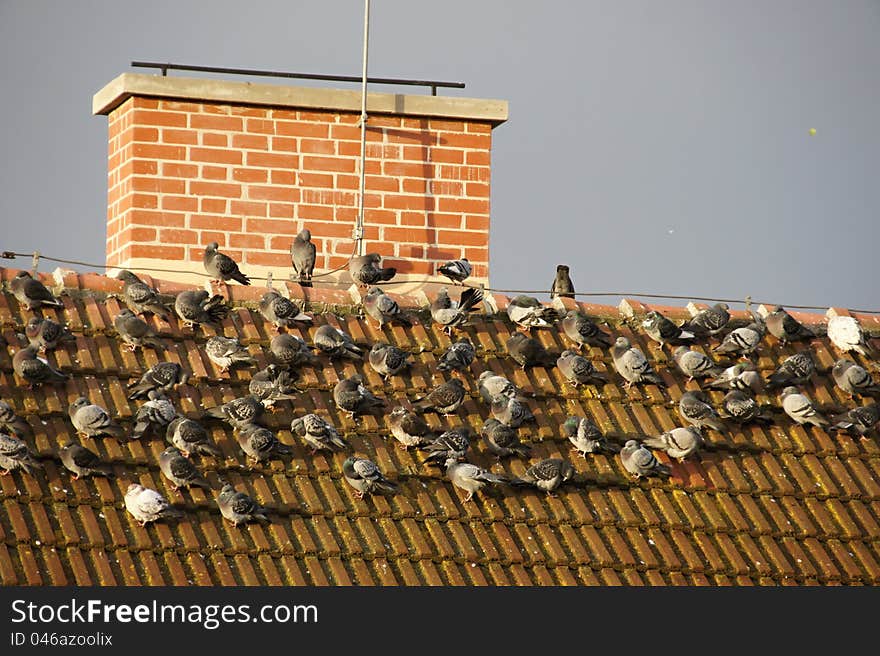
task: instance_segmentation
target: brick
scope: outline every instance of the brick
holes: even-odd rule
[[[219,166],[215,166],[203,165],[201,168],[201,179],[207,180],[224,181],[228,179],[228,168]]]
[[[476,233],[461,231],[438,230],[436,239],[438,244],[464,245],[467,246],[486,246],[489,236],[485,233]]]
[[[231,147],[244,150],[268,150],[269,146],[269,138],[263,135],[247,134],[232,134]]]
[[[290,221],[255,218],[247,218],[245,222],[245,232],[254,233],[276,235],[280,234],[296,236],[301,228],[296,222]],[[317,227],[309,226],[315,236],[325,236],[327,233]]]
[[[247,249],[264,249],[266,241],[264,235],[254,234],[234,233],[229,235],[228,242],[228,246]]]
[[[194,195],[217,196],[231,198],[241,198],[241,184],[211,182],[189,181],[189,192]]]
[[[225,214],[228,206],[228,201],[220,198],[199,198],[199,210],[203,213],[212,213]]]
[[[185,252],[183,248],[177,247],[136,244],[130,247],[131,257],[150,258],[173,260],[182,260]]]
[[[268,181],[268,172],[264,169],[256,169],[235,167],[232,171],[232,179],[236,181],[248,183],[264,183]]]
[[[244,262],[257,265],[264,266],[282,267],[289,269],[291,260],[290,260],[290,253],[257,252],[249,251],[244,256]]]
[[[135,143],[132,149],[132,156],[138,158],[164,160],[184,160],[186,157],[186,148],[182,146],[167,145],[161,144],[147,144]]]
[[[188,145],[195,145],[199,143],[199,137],[198,133],[192,130],[184,129],[173,129],[167,128],[162,130],[162,142],[167,144]]]
[[[176,244],[193,244],[198,243],[198,234],[195,230],[162,229],[159,233],[160,241],[165,244],[171,243]]]
[[[275,186],[269,186],[252,184],[247,187],[248,198],[255,200],[266,200],[288,202],[299,202],[301,195],[300,189],[291,187]]]
[[[295,121],[277,121],[275,124],[275,133],[279,135],[299,137],[324,138],[329,138],[331,126],[323,123],[314,123]],[[334,129],[343,126],[332,126]],[[334,140],[338,137],[333,136]]]
[[[187,123],[187,115],[183,113],[170,112],[164,111],[154,111],[137,109],[132,112],[131,120],[133,124],[142,125],[168,126],[179,127],[186,127]]]
[[[263,202],[231,200],[229,204],[229,213],[235,215],[267,216],[268,203]]]
[[[160,208],[164,210],[180,211],[185,212],[194,212],[198,210],[198,199],[186,196],[171,196],[163,195],[160,199]]]
[[[309,156],[302,156],[302,169],[324,171],[344,172],[353,173],[356,169],[356,160],[352,158]]]
[[[191,128],[221,131],[232,131],[241,132],[243,129],[243,122],[242,118],[238,117],[198,114],[193,114],[189,116],[189,125]]]
[[[162,176],[169,177],[197,178],[199,174],[199,168],[197,165],[175,162],[162,162],[161,164]]]
[[[242,231],[243,221],[241,217],[236,217],[213,215],[199,215],[195,214],[190,216],[189,221],[189,227],[196,229],[210,229],[221,230],[225,232],[238,232]]]

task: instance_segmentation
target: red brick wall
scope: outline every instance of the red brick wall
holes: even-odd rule
[[[360,135],[357,113],[269,108],[131,97],[109,114],[107,265],[124,266],[133,258],[201,261],[205,244],[213,241],[242,264],[290,269],[290,242],[303,226],[310,229],[319,254],[316,270],[327,270],[344,264],[353,248],[352,233],[358,206]],[[466,255],[471,260],[476,278],[488,277],[491,123],[371,114],[368,120],[366,159],[365,228],[366,252],[378,252],[402,273],[433,274],[440,263]]]

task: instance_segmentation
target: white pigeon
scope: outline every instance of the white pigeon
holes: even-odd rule
[[[864,332],[856,319],[850,316],[834,316],[827,323],[827,336],[837,348],[844,352],[855,351],[866,357],[874,356],[874,350],[867,342]]]
[[[155,490],[135,483],[129,485],[124,497],[125,506],[128,511],[138,522],[142,526],[162,518],[171,517],[180,517],[182,513],[171,505],[167,499]]]

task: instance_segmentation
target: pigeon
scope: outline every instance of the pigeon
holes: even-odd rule
[[[673,354],[673,359],[681,372],[688,377],[688,382],[692,381],[696,378],[704,378],[710,376],[717,377],[722,373],[722,369],[718,366],[707,356],[701,352],[689,349],[687,346],[682,345],[677,347]]]
[[[783,389],[780,395],[780,399],[783,409],[788,416],[799,425],[803,425],[808,423],[821,428],[829,425],[829,421],[823,414],[816,410],[809,398],[802,394],[796,386],[790,386]]]
[[[315,349],[325,354],[332,359],[345,358],[357,361],[363,359],[364,349],[353,341],[350,335],[338,328],[329,324],[323,324],[316,331],[313,338],[313,344]]]
[[[730,390],[723,398],[722,405],[727,415],[736,422],[740,424],[745,424],[751,422],[761,422],[765,423],[773,421],[770,417],[766,415],[755,399],[749,392],[740,390]]]
[[[507,314],[511,321],[517,325],[528,329],[536,327],[547,327],[552,326],[550,322],[555,316],[555,311],[550,307],[543,306],[537,298],[525,295],[518,295],[509,301],[507,308]]]
[[[161,519],[183,517],[183,512],[171,505],[167,499],[154,489],[145,487],[139,484],[133,483],[128,486],[124,499],[126,509],[136,520],[142,526]]]
[[[567,418],[563,424],[563,432],[576,451],[586,459],[586,454],[605,452],[613,453],[620,450],[610,444],[597,426],[587,418],[571,416]]]
[[[36,347],[28,346],[17,351],[13,357],[13,368],[16,374],[26,382],[32,390],[37,385],[61,383],[69,379],[69,375],[53,368],[44,358],[38,357]]]
[[[700,391],[684,391],[678,405],[678,412],[682,419],[694,426],[701,427],[707,427],[722,433],[726,431],[726,426],[723,420],[719,416],[717,412],[708,402],[708,400],[704,393]]]
[[[339,409],[345,412],[353,419],[358,415],[365,414],[373,414],[383,411],[387,403],[382,399],[377,397],[368,389],[364,385],[364,380],[361,375],[356,374],[348,378],[339,380],[334,387],[333,392],[334,402]]]
[[[721,354],[735,354],[741,357],[748,357],[757,350],[764,333],[764,326],[756,322],[752,322],[746,326],[734,329],[723,338],[722,342],[713,349],[713,352]]]
[[[285,400],[295,400],[296,396],[291,393],[300,391],[293,386],[290,373],[276,364],[269,364],[268,366],[253,375],[248,386],[249,394],[262,401],[266,409],[273,409],[275,402]]]
[[[597,324],[591,320],[588,316],[577,310],[571,309],[566,314],[560,322],[564,333],[567,337],[578,345],[581,349],[584,345],[602,348],[608,348],[613,344],[610,336],[600,330]]]
[[[479,310],[479,304],[483,299],[483,293],[481,289],[468,286],[462,293],[458,302],[452,301],[448,295],[448,291],[445,287],[440,289],[435,299],[430,306],[430,312],[433,321],[442,327],[445,333],[451,335],[453,330],[467,325],[470,313]]]
[[[205,352],[210,360],[215,364],[219,366],[221,372],[228,372],[230,368],[236,365],[241,364],[252,366],[257,364],[256,358],[251,355],[245,346],[242,345],[237,338],[232,338],[219,335],[210,336],[205,344]]]
[[[556,268],[556,274],[554,279],[551,284],[549,297],[552,299],[558,297],[562,297],[575,299],[575,290],[569,274],[570,268],[568,265],[560,264]]]
[[[701,448],[703,441],[700,429],[693,426],[687,427],[676,427],[657,436],[650,436],[642,439],[642,444],[650,448],[665,451],[669,457],[681,462]]]
[[[166,440],[175,447],[184,455],[188,457],[193,454],[209,455],[219,457],[221,452],[214,443],[207,430],[198,421],[181,416],[177,416],[166,426]]]
[[[489,450],[499,459],[505,457],[517,455],[527,457],[531,450],[530,446],[522,443],[518,438],[516,430],[494,418],[488,418],[480,428],[480,433],[485,439]]]
[[[349,447],[340,436],[336,428],[326,420],[315,414],[307,414],[301,417],[293,418],[291,425],[291,432],[304,440],[312,448],[312,455],[318,451],[324,450],[329,451],[339,450],[344,451]]]
[[[223,420],[234,428],[242,428],[258,422],[265,411],[265,407],[262,401],[251,394],[233,399],[219,406],[205,409],[205,416]]]
[[[187,384],[190,374],[183,370],[182,366],[175,362],[158,362],[145,372],[138,381],[133,381],[126,386],[129,391],[128,400],[134,400],[148,398],[149,392],[153,390],[169,393],[179,385]]]
[[[35,455],[29,448],[27,443],[15,436],[0,432],[0,475],[5,475],[16,469],[21,469],[32,476],[36,476],[36,469],[43,469],[42,464],[37,460]]]
[[[44,307],[64,308],[63,302],[54,296],[44,284],[39,279],[35,278],[27,271],[21,271],[9,282],[9,287],[16,299],[29,310],[35,310]]]
[[[129,349],[133,352],[138,348],[142,348],[146,346],[158,351],[165,351],[166,347],[149,324],[141,318],[135,315],[131,310],[125,308],[114,318],[113,323],[117,333],[124,343],[128,345]]]
[[[275,326],[277,333],[283,328],[295,327],[298,323],[310,324],[314,321],[311,316],[301,311],[297,305],[274,290],[269,290],[262,297],[259,303],[259,310],[265,320]]]
[[[560,487],[563,483],[572,479],[576,472],[575,468],[567,461],[557,458],[547,458],[528,467],[524,473],[517,482],[532,485],[538,489],[544,491],[549,496],[554,496],[553,492]]]
[[[478,386],[479,392],[483,400],[488,404],[500,398],[511,398],[519,395],[519,390],[512,382],[503,376],[494,374],[493,372],[487,370],[482,372],[478,378]]]
[[[273,337],[270,341],[270,352],[278,362],[289,370],[292,370],[305,365],[309,365],[313,366],[318,364],[318,360],[311,350],[302,338],[288,333],[281,333]]]
[[[373,319],[378,322],[380,328],[386,323],[394,321],[407,326],[412,325],[412,321],[403,313],[398,304],[392,297],[386,294],[378,287],[372,287],[363,298],[363,305],[365,313]]]
[[[674,344],[680,344],[683,342],[690,342],[694,340],[696,336],[694,333],[683,329],[675,324],[674,322],[657,311],[651,310],[647,314],[641,324],[646,333],[649,337],[663,346],[667,343]]]
[[[564,350],[557,360],[557,367],[569,383],[575,387],[582,385],[589,384],[600,385],[608,381],[602,374],[598,372],[590,360],[569,350]]]
[[[237,442],[247,457],[256,462],[262,462],[275,457],[286,457],[292,455],[293,451],[291,447],[281,442],[273,431],[268,428],[254,424],[244,424],[238,428],[236,435]]]
[[[390,434],[397,440],[399,448],[407,449],[411,447],[423,447],[430,443],[435,437],[424,419],[417,413],[400,406],[395,406],[389,416]]]
[[[774,372],[768,378],[766,382],[766,388],[769,390],[791,386],[799,386],[807,383],[815,370],[815,366],[813,358],[809,351],[801,351],[785,359]]]
[[[125,429],[113,420],[107,411],[101,406],[91,403],[88,398],[80,396],[68,407],[68,415],[78,434],[88,437],[110,436],[119,439],[126,435]]]
[[[652,383],[662,387],[668,386],[663,380],[653,369],[642,351],[638,348],[632,346],[626,337],[620,336],[615,341],[611,349],[612,359],[616,370],[626,381],[624,385],[627,389],[633,384],[640,383]]]
[[[396,273],[396,268],[392,267],[388,267],[384,268],[380,266],[381,260],[381,256],[375,253],[369,253],[364,255],[352,257],[348,268],[350,274],[354,281],[362,287],[367,287],[383,281],[390,281]]]
[[[449,459],[463,460],[470,446],[471,433],[468,427],[448,429],[422,448],[429,453],[424,460],[425,463],[439,464],[444,463]]]
[[[141,280],[137,275],[124,269],[117,272],[116,279],[123,281],[122,299],[131,311],[137,314],[151,313],[169,322],[174,313],[175,297],[161,294]]]
[[[302,287],[312,287],[312,278],[316,261],[316,247],[311,241],[311,234],[309,229],[302,229],[295,237],[290,247],[292,268],[297,280]]]
[[[148,399],[138,409],[135,416],[135,422],[130,437],[132,439],[141,439],[149,432],[153,431],[158,433],[162,428],[167,432],[167,427],[178,415],[177,411],[172,402],[162,391],[152,390],[148,394]]]
[[[62,465],[73,474],[74,480],[91,476],[96,476],[114,477],[115,475],[110,465],[102,462],[97,454],[78,444],[69,441],[58,451]]]
[[[868,343],[864,332],[857,320],[850,316],[835,316],[828,321],[827,328],[827,336],[838,349],[844,352],[854,351],[868,358],[873,358],[874,350]]]
[[[433,411],[443,415],[448,416],[456,412],[463,402],[466,396],[466,391],[463,382],[459,379],[454,377],[434,388],[426,395],[416,400],[413,406],[417,412],[422,413]]]
[[[783,344],[793,341],[799,340],[810,339],[816,337],[815,333],[786,312],[784,308],[780,306],[776,306],[773,311],[766,316],[765,321],[768,332],[775,337]]]
[[[454,284],[461,284],[472,274],[472,267],[468,259],[463,257],[455,260],[449,261],[438,267],[437,272],[450,280]]]
[[[36,347],[38,351],[43,352],[54,349],[66,342],[75,342],[76,338],[67,327],[50,319],[36,316],[30,318],[25,327],[25,335],[28,340],[30,345]]]
[[[870,373],[865,369],[850,359],[840,359],[832,366],[832,376],[837,387],[853,398],[854,395],[865,396],[880,396],[880,386],[873,379]]]
[[[193,327],[198,324],[205,324],[219,326],[222,321],[229,313],[229,307],[221,295],[210,295],[206,290],[185,290],[176,295],[174,307],[175,311],[185,327]]]
[[[758,372],[754,370],[754,365],[749,363],[737,363],[723,370],[716,378],[704,384],[706,388],[723,390],[736,389],[758,393],[761,389],[763,385],[763,381]]]
[[[392,376],[396,375],[413,364],[410,353],[393,345],[382,342],[376,342],[372,347],[368,355],[368,361],[373,370],[382,375],[386,381]]]
[[[243,285],[251,285],[250,278],[240,271],[239,266],[232,258],[219,251],[217,242],[212,242],[207,245],[204,254],[203,261],[205,269],[214,282],[226,282],[233,280]]]
[[[861,436],[865,436],[871,432],[880,420],[880,404],[873,402],[867,405],[854,408],[837,415],[832,418],[831,428],[840,431],[844,431]]]
[[[727,326],[730,319],[729,306],[725,303],[717,303],[712,306],[703,309],[697,312],[693,317],[682,324],[681,328],[699,337],[715,336],[722,332]]]
[[[469,492],[463,501],[470,501],[475,493],[480,491],[487,485],[510,485],[510,480],[505,477],[491,472],[483,468],[468,462],[460,462],[455,458],[449,458],[445,461],[446,475],[456,488]]]
[[[252,498],[244,492],[237,492],[231,484],[225,483],[222,488],[216,500],[222,516],[235,526],[251,521],[270,521],[266,514],[266,509],[261,506]]]
[[[641,444],[636,440],[630,438],[624,445],[619,454],[624,469],[632,476],[636,478],[646,477],[656,475],[665,477],[671,475],[671,471],[667,465],[662,464],[648,448]]]
[[[208,490],[212,489],[210,484],[198,470],[195,465],[174,446],[168,446],[160,455],[158,460],[160,469],[163,475],[171,482],[173,489],[198,487]]]
[[[342,464],[343,477],[355,490],[355,496],[361,500],[367,494],[392,494],[397,491],[397,486],[386,478],[374,463],[368,459],[350,456]]]
[[[31,428],[29,423],[23,418],[17,415],[13,408],[8,402],[0,400],[0,430],[7,432],[20,437],[31,433]]]
[[[506,342],[506,349],[509,354],[520,366],[523,369],[534,366],[552,367],[556,365],[556,357],[550,354],[538,340],[518,331],[513,331],[511,335]]]
[[[500,398],[491,403],[491,413],[493,417],[502,423],[514,429],[519,427],[525,423],[536,421],[532,412],[526,403],[517,397],[510,398]]]
[[[468,369],[476,356],[476,350],[471,342],[468,338],[464,338],[449,345],[439,359],[437,366],[437,370],[442,371],[464,371]]]

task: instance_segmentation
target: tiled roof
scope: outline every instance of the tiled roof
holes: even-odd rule
[[[615,443],[632,434],[655,434],[681,424],[675,409],[683,390],[700,388],[672,369],[669,354],[624,320],[614,307],[581,305],[590,315],[607,317],[612,334],[623,334],[646,353],[669,387],[635,386],[625,391],[606,351],[592,347],[588,356],[611,380],[603,386],[570,387],[556,369],[520,369],[506,353],[505,343],[514,328],[504,313],[477,317],[465,332],[479,350],[466,381],[469,395],[456,417],[425,416],[431,426],[442,429],[463,421],[476,430],[490,414],[475,388],[476,377],[486,368],[506,376],[526,392],[538,424],[519,429],[520,437],[533,446],[531,457],[496,460],[478,440],[469,459],[494,471],[518,475],[539,458],[562,457],[579,471],[577,483],[563,485],[555,498],[533,489],[510,488],[478,493],[470,503],[445,478],[443,469],[424,465],[419,451],[398,449],[383,416],[351,420],[333,406],[331,390],[338,379],[360,372],[373,392],[389,400],[416,397],[448,377],[434,366],[450,338],[426,322],[377,330],[376,323],[358,316],[347,291],[308,290],[315,325],[298,332],[309,344],[316,326],[333,321],[358,340],[391,342],[414,353],[415,366],[385,382],[365,363],[327,361],[302,369],[296,402],[282,402],[266,421],[294,451],[292,458],[249,467],[230,429],[215,421],[205,420],[224,457],[199,456],[197,462],[217,493],[221,476],[268,507],[270,522],[234,526],[223,520],[212,496],[197,488],[176,493],[158,470],[158,456],[167,445],[160,437],[121,442],[111,438],[79,439],[112,465],[118,477],[74,480],[56,459],[59,448],[76,434],[66,414],[69,403],[84,394],[129,426],[140,402],[127,400],[125,385],[161,358],[179,362],[193,377],[171,395],[178,408],[189,417],[246,393],[250,374],[270,362],[268,343],[274,333],[254,307],[264,288],[224,287],[236,304],[221,330],[245,343],[259,364],[221,374],[200,348],[215,330],[181,328],[150,318],[170,349],[158,355],[150,348],[131,353],[117,339],[112,322],[122,303],[106,294],[120,290],[117,281],[103,276],[62,272],[42,278],[64,300],[65,310],[43,313],[70,326],[77,341],[48,354],[48,360],[72,376],[65,384],[28,390],[13,372],[12,357],[31,312],[21,307],[5,285],[0,295],[0,319],[7,348],[0,350],[0,394],[34,429],[26,439],[45,467],[34,477],[18,471],[0,478],[0,580],[3,584],[154,585],[216,584],[321,585],[678,585],[880,584],[880,452],[876,440],[799,427],[777,410],[772,425],[752,425],[723,435],[707,431],[705,448],[681,464],[657,454],[672,470],[671,478],[630,479],[616,455],[573,454],[560,428],[567,415],[589,415]],[[340,473],[345,453],[310,455],[308,447],[289,433],[290,420],[309,411],[331,419],[357,454],[371,458],[399,488],[398,495],[357,498]],[[805,389],[820,408],[831,411],[853,405],[834,385],[828,370],[841,355],[826,338],[783,346],[766,335],[757,364],[764,378],[786,357],[806,347],[813,351],[819,370]],[[184,511],[183,518],[139,526],[125,510],[122,497],[131,480],[155,488]],[[551,351],[568,347],[556,328],[532,331]],[[778,408],[777,398],[761,393],[758,401]],[[182,289],[145,278],[166,292]],[[717,408],[724,393],[712,391],[709,397]],[[300,286],[288,285],[291,297],[302,298]],[[673,318],[685,308],[659,308]],[[1,275],[7,284],[17,271],[5,269]],[[493,297],[502,311],[508,299]],[[631,301],[637,315],[646,308]],[[872,371],[875,366],[849,354]]]

